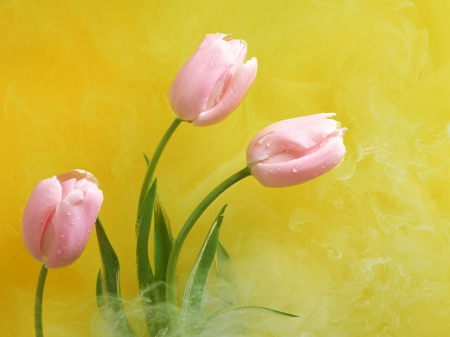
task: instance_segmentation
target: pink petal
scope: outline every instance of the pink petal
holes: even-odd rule
[[[21,223],[22,232],[22,236],[26,249],[30,252],[33,257],[39,261],[43,261],[43,254],[41,250],[41,240],[45,226],[52,212],[54,211],[61,199],[62,189],[60,183],[55,177],[54,177],[40,181],[37,185],[30,196],[24,210]]]
[[[78,181],[78,180],[85,179],[93,183],[98,187],[98,181],[90,172],[83,170],[79,169],[75,169],[64,173],[63,173],[57,176],[57,179],[61,182],[74,178]]]
[[[233,66],[238,63],[242,63],[246,55],[247,48],[245,42],[238,40],[223,40],[229,35],[221,34],[207,35],[196,52],[185,64],[178,73],[169,90],[168,99],[173,109],[179,116],[185,120],[193,120],[201,112],[205,110],[212,90],[221,79],[229,70]]]
[[[197,118],[191,123],[196,126],[206,126],[215,124],[221,121],[234,111],[247,93],[251,86],[256,76],[258,64],[256,58],[252,58],[243,65],[238,67],[233,77],[228,85],[228,87],[224,88],[224,92],[221,98],[214,107],[199,114]]]
[[[319,148],[302,157],[284,162],[272,163],[258,163],[252,169],[252,175],[263,185],[267,187],[284,187],[291,186],[303,183],[313,179],[327,172],[338,165],[343,159],[346,151],[343,142],[342,133],[346,130],[343,129],[321,143]]]
[[[86,191],[86,195],[79,189],[74,190],[59,204],[53,219],[53,223],[55,231],[55,238],[54,247],[47,257],[45,263],[48,268],[57,268],[66,266],[74,262],[81,254],[85,248],[103,200],[103,195],[96,185],[92,184]]]
[[[334,116],[334,113],[322,113],[320,114],[306,116],[285,120],[271,124],[262,130],[253,138],[248,147],[247,152],[247,161],[250,166],[271,157],[294,148],[298,155],[303,149],[305,151],[314,146],[330,134],[338,129],[339,124],[335,120],[327,118]]]
[[[76,184],[76,180],[77,179],[74,178],[61,182],[62,192],[62,196],[61,198],[62,200],[66,198],[66,197],[70,192],[74,190],[75,182]]]

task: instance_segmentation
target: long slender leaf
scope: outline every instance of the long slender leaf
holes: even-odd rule
[[[102,263],[102,267],[98,275],[96,284],[97,302],[100,312],[105,319],[111,323],[113,322],[117,327],[119,332],[124,336],[136,336],[135,332],[132,329],[126,317],[121,297],[120,286],[120,266],[118,258],[105,232],[102,224],[99,218],[97,218],[96,225],[96,230],[101,259]]]
[[[142,302],[146,319],[147,328],[150,336],[156,336],[161,327],[161,322],[157,311],[154,306],[154,303],[161,301],[161,295],[159,291],[164,287],[159,287],[155,279],[148,255],[148,247],[150,231],[153,214],[154,203],[156,196],[157,182],[156,178],[144,198],[140,208],[136,225],[137,237],[136,257],[139,288],[142,294],[143,301]]]
[[[191,271],[186,284],[182,302],[181,313],[182,316],[185,320],[187,329],[189,333],[194,333],[198,331],[197,323],[202,313],[202,302],[207,280],[217,248],[219,236],[220,227],[222,223],[226,205],[225,205],[219,213],[208,234]]]
[[[148,244],[153,211],[153,207],[156,194],[156,178],[150,189],[146,195],[140,208],[136,226],[137,240],[136,255],[137,269],[139,288],[145,297],[155,302],[157,295],[154,289],[150,289],[150,291],[146,291],[148,286],[152,286],[155,281],[148,254]]]
[[[106,295],[104,287],[104,281],[102,275],[102,270],[100,269],[97,275],[96,286],[96,294],[97,306],[99,309],[99,311],[105,321],[108,319],[106,314],[107,306]]]
[[[233,307],[228,307],[217,311],[210,315],[206,320],[205,326],[206,325],[212,324],[214,320],[220,317],[225,315],[232,314],[242,315],[247,314],[249,310],[258,312],[262,314],[266,313],[279,315],[287,317],[300,317],[297,315],[293,314],[273,309],[265,307],[257,306],[231,306]]]
[[[155,275],[156,281],[160,282],[159,293],[163,302],[165,299],[165,281],[168,262],[174,239],[171,231],[170,222],[167,213],[163,207],[158,195],[157,194],[154,205],[154,253]]]
[[[147,167],[148,166],[150,162],[146,154],[144,152],[143,154],[144,158],[146,162]]]
[[[237,305],[239,296],[238,285],[238,276],[231,259],[228,253],[224,247],[219,240],[218,244],[215,259],[216,272],[218,277],[219,281],[216,288],[218,297],[224,301],[225,301],[227,306],[232,306]]]

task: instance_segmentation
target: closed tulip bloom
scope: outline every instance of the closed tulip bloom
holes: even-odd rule
[[[347,128],[340,128],[338,122],[329,118],[335,115],[334,113],[322,113],[314,115],[300,117],[277,122],[265,128],[253,138],[248,147],[247,154],[247,162],[253,176],[263,185],[267,187],[283,187],[296,185],[313,179],[327,172],[338,165],[343,160],[346,150],[342,139]]]
[[[253,58],[244,63],[247,51],[247,44],[241,40],[233,40],[230,35],[219,33],[215,34],[207,34],[197,50],[180,70],[170,88],[168,94],[168,100],[174,112],[181,118],[197,126],[206,126],[218,123],[234,111],[246,94],[254,80],[257,72],[257,59]]]
[[[91,173],[81,170],[75,170],[43,180],[36,185],[25,207],[21,223],[23,240],[26,248],[36,260],[44,262],[47,268],[60,268],[71,264],[80,256],[86,245],[103,201],[102,191],[98,187],[98,182]]]

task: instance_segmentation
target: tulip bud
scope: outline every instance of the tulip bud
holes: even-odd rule
[[[174,112],[181,118],[197,126],[206,126],[218,123],[234,111],[249,89],[255,78],[257,70],[257,59],[253,58],[244,63],[248,45],[243,40],[233,40],[229,34],[207,34],[198,49],[185,64],[178,73],[168,92],[168,100]]]
[[[33,191],[25,207],[21,223],[23,240],[26,248],[36,260],[45,262],[46,268],[57,268],[66,266],[71,264],[80,256],[86,245],[103,201],[102,191],[98,187],[98,182],[91,173],[81,170],[74,170],[39,182]]]
[[[283,187],[296,185],[313,179],[327,172],[338,165],[343,159],[346,151],[343,141],[343,135],[347,128],[339,128],[339,123],[329,117],[336,115],[332,113],[322,113],[314,115],[295,118],[277,122],[265,128],[254,137],[247,148],[247,162],[253,176],[263,185],[267,187]]]

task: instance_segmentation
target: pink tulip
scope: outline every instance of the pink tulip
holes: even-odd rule
[[[339,128],[339,123],[329,117],[336,115],[333,113],[323,113],[314,115],[295,118],[277,122],[265,128],[255,136],[249,145],[247,152],[247,162],[253,176],[263,185],[269,187],[283,187],[296,185],[313,179],[327,172],[338,165],[343,159],[346,151],[343,141],[343,135],[347,128]]]
[[[39,182],[33,191],[25,207],[22,219],[22,235],[25,246],[34,258],[39,261],[44,261],[47,268],[57,268],[69,265],[75,261],[82,253],[86,245],[103,201],[102,191],[98,189],[98,182],[91,173],[81,170],[74,170]]]
[[[246,94],[255,78],[257,70],[257,59],[253,58],[244,63],[248,47],[244,41],[231,39],[231,35],[217,33],[207,35],[193,56],[186,62],[177,75],[168,92],[168,100],[175,113],[181,118],[197,126],[206,126],[218,123],[234,111]]]

